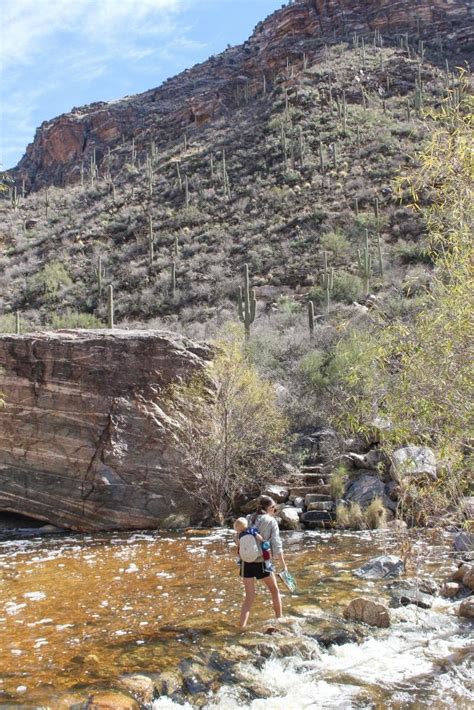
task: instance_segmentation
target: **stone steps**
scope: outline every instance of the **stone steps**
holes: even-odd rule
[[[326,501],[315,501],[308,503],[307,507],[307,511],[330,511],[334,509],[334,504],[332,500]]]

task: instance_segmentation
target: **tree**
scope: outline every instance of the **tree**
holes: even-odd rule
[[[190,495],[208,508],[214,520],[219,524],[223,524],[228,516],[237,496],[242,490],[259,487],[269,478],[273,462],[282,448],[286,425],[285,419],[278,409],[275,392],[271,384],[261,378],[247,360],[241,343],[236,339],[217,343],[217,354],[210,373],[216,387],[212,393],[200,377],[196,377],[188,384],[175,387],[171,399],[185,409],[187,415],[183,418],[181,444],[184,462],[187,466],[187,473],[181,482],[183,486]]]

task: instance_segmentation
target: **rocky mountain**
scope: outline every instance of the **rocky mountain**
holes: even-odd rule
[[[270,313],[280,298],[297,299],[290,309],[303,307],[309,297],[323,313],[326,296],[321,273],[335,269],[330,298],[334,319],[350,317],[353,301],[361,302],[370,290],[387,314],[412,312],[430,280],[430,259],[423,242],[424,227],[418,215],[407,207],[411,195],[396,191],[396,179],[412,166],[421,141],[431,129],[430,110],[457,100],[466,89],[466,71],[473,48],[472,3],[459,0],[421,0],[417,2],[331,2],[291,2],[260,23],[246,43],[225,51],[165,82],[161,87],[121,100],[78,108],[43,125],[12,175],[16,183],[0,201],[0,286],[0,328],[7,331],[14,329],[14,312],[20,312],[23,329],[50,326],[98,325],[106,320],[105,285],[113,282],[117,323],[164,323],[181,328],[199,322],[220,322],[237,318],[236,299],[243,264],[247,262],[257,297],[257,319]],[[360,249],[370,252],[372,264],[368,280],[357,260]]]
[[[393,39],[400,37],[415,49],[422,40],[427,45],[433,42],[459,54],[467,50],[474,40],[474,8],[471,2],[460,0],[421,0],[414,5],[408,1],[392,2],[388,0],[363,2],[356,0],[342,3],[338,0],[297,0],[277,11],[257,25],[249,40],[242,45],[232,48],[166,81],[161,87],[116,101],[102,102],[79,108],[41,125],[14,173],[19,183],[25,178],[27,189],[37,189],[46,185],[64,185],[78,183],[81,160],[89,165],[92,155],[102,169],[107,148],[115,148],[123,141],[130,141],[135,137],[137,151],[143,150],[145,141],[154,140],[158,149],[180,139],[187,132],[190,137],[199,135],[200,128],[220,116],[230,116],[239,105],[244,95],[246,102],[262,94],[264,82],[268,92],[281,81],[290,64],[294,75],[301,70],[303,61],[310,63],[319,60],[322,46],[350,39],[356,34],[366,38],[376,32]]]

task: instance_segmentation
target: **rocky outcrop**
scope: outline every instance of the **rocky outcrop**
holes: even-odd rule
[[[179,484],[184,471],[179,445],[181,411],[178,403],[174,402],[172,416],[169,407],[173,384],[189,380],[197,371],[203,375],[212,356],[211,349],[174,334],[154,331],[59,331],[0,337],[0,388],[6,404],[0,411],[0,509],[20,513],[75,530],[91,530],[172,527],[193,519],[194,506]]]
[[[125,152],[130,152],[130,139],[135,138],[139,159],[144,159],[144,153],[153,139],[158,148],[164,148],[187,132],[191,134],[216,117],[234,109],[242,101],[263,93],[264,76],[267,87],[283,81],[291,88],[291,80],[288,76],[289,63],[301,69],[304,53],[309,61],[320,61],[324,44],[351,38],[354,33],[370,36],[376,30],[398,42],[398,32],[408,33],[415,45],[421,37],[426,43],[440,37],[458,51],[474,41],[472,4],[466,0],[419,0],[415,6],[407,0],[396,2],[350,0],[344,4],[337,0],[302,0],[282,8],[257,25],[250,39],[241,46],[232,48],[168,80],[159,88],[111,102],[100,102],[79,108],[41,125],[18,166],[12,173],[19,182],[24,178],[29,188],[36,189],[49,184],[62,185],[79,181],[81,161],[87,166],[94,152],[103,175],[107,148],[120,148],[124,143],[119,162],[123,165]]]

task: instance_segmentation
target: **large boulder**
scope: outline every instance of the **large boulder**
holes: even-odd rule
[[[463,531],[459,531],[455,536],[453,542],[453,546],[456,551],[461,552],[467,552],[474,551],[474,534]]]
[[[0,509],[21,513],[59,526],[83,531],[181,526],[200,519],[200,513],[180,483],[187,472],[179,441],[186,415],[184,405],[173,393],[173,385],[188,381],[197,373],[211,393],[212,383],[206,371],[213,354],[211,349],[174,334],[154,331],[75,330],[0,336],[0,388],[6,404],[0,410]]]
[[[386,628],[390,626],[390,616],[388,608],[382,604],[362,597],[358,597],[350,602],[350,603],[343,613],[344,617],[349,620],[360,621],[371,626]]]
[[[283,503],[287,501],[289,497],[289,492],[288,488],[282,486],[274,485],[268,485],[262,493],[272,498],[278,503]]]
[[[369,579],[379,579],[398,576],[404,571],[404,564],[401,559],[393,555],[382,555],[371,559],[362,566],[353,571],[353,574],[360,578]]]
[[[345,486],[344,495],[344,499],[348,502],[358,503],[363,508],[367,507],[375,498],[380,498],[384,506],[393,512],[397,510],[397,503],[393,500],[387,494],[385,485],[376,472],[361,470],[357,476],[349,479]]]
[[[432,449],[428,447],[414,446],[406,446],[393,451],[392,458],[391,475],[395,480],[400,481],[407,477],[418,477],[427,476],[436,481],[437,475],[437,464],[435,455]]]
[[[311,464],[326,463],[334,460],[341,455],[344,449],[344,443],[341,437],[334,429],[327,427],[318,428],[306,431],[300,435],[295,444],[295,450],[304,452],[306,463]]]
[[[287,529],[300,529],[300,518],[301,508],[292,507],[288,506],[281,507],[281,509],[279,514],[283,524],[283,527]]]

